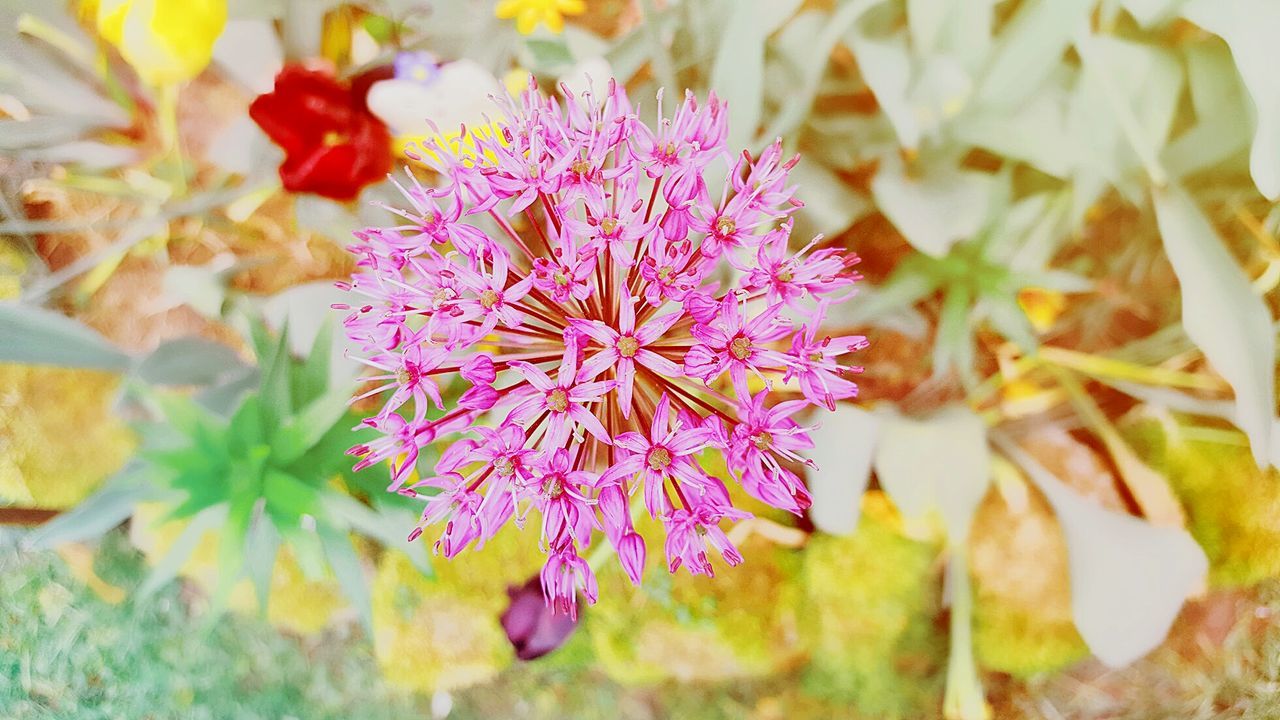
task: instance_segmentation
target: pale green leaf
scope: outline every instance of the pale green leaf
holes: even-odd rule
[[[935,511],[941,515],[951,544],[958,547],[967,539],[973,515],[986,492],[990,479],[990,458],[985,426],[981,418],[964,406],[952,405],[924,419],[913,419],[886,412],[883,416],[875,452],[874,467],[881,485],[906,517],[918,518]]]
[[[247,366],[233,349],[224,344],[195,337],[186,337],[165,342],[140,362],[135,372],[137,376],[148,383],[170,385],[211,385],[244,372]]]
[[[1189,89],[1197,123],[1174,139],[1167,147],[1161,159],[1171,177],[1175,179],[1208,169],[1239,154],[1247,159],[1247,152],[1253,132],[1252,102],[1236,71],[1229,49],[1222,42],[1192,44],[1184,49]]]
[[[734,151],[745,147],[755,150],[751,145],[762,117],[765,42],[772,29],[766,11],[786,17],[800,4],[795,0],[776,2],[769,0],[737,0],[732,7],[711,72],[711,87],[720,97],[728,102],[729,118],[728,146]]]
[[[886,0],[845,0],[831,15],[828,21],[811,43],[811,53],[803,64],[804,76],[772,122],[764,137],[769,138],[787,135],[800,126],[809,114],[831,54],[841,38],[868,10],[881,4]]]
[[[1064,84],[1073,79],[1070,73],[1063,71],[1045,82],[1015,108],[972,106],[950,126],[958,139],[1008,158],[1024,161],[1045,173],[1060,178],[1068,178],[1078,160],[1077,139],[1067,124],[1067,110],[1070,94]]]
[[[340,533],[322,528],[319,531],[319,537],[330,566],[344,594],[356,610],[366,632],[371,636],[373,632],[371,599],[369,585],[360,560],[349,539]]]
[[[1234,388],[1236,399],[1236,423],[1249,437],[1255,459],[1261,467],[1268,462],[1270,430],[1275,408],[1274,382],[1276,359],[1272,318],[1265,302],[1253,292],[1248,278],[1225,247],[1217,233],[1192,199],[1178,186],[1154,193],[1156,216],[1167,254],[1181,285],[1183,325],[1188,335],[1204,353],[1213,367]]]
[[[1271,0],[1193,0],[1183,10],[1186,18],[1224,39],[1229,46],[1245,85],[1251,94],[1256,112],[1256,128],[1250,155],[1250,169],[1255,183],[1264,196],[1272,200],[1280,199],[1280,74],[1277,70],[1276,40],[1280,35],[1280,4]]]
[[[160,560],[152,566],[147,576],[136,591],[140,599],[144,599],[174,579],[184,564],[191,556],[207,531],[213,530],[226,520],[227,507],[224,503],[216,506],[209,507],[196,514],[168,548]]]
[[[1163,641],[1186,598],[1204,583],[1208,567],[1207,557],[1189,533],[1179,528],[1155,526],[1135,517],[1106,509],[1077,494],[1013,442],[997,436],[997,446],[1023,469],[1045,496],[1055,512],[1067,545],[1074,624],[1098,659],[1113,667],[1121,667],[1145,655]]]
[[[873,209],[864,196],[855,192],[828,168],[818,162],[817,157],[806,157],[791,170],[790,181],[804,188],[804,206],[798,213],[796,232],[792,236],[808,238],[820,233],[828,237],[835,237]]]
[[[328,492],[321,495],[321,502],[326,514],[334,520],[337,527],[344,527],[377,541],[387,548],[403,552],[422,573],[429,575],[433,573],[428,556],[424,549],[425,543],[408,541],[408,533],[418,519],[415,513],[388,508],[373,509],[342,493]]]
[[[1177,10],[1179,5],[1183,4],[1186,0],[1120,0],[1121,6],[1144,28],[1150,28],[1171,18]]]
[[[95,331],[77,321],[57,312],[33,305],[11,302],[0,303],[0,362],[7,362],[118,371],[127,369],[131,362],[130,356],[110,343]]]
[[[934,257],[944,256],[953,244],[978,232],[986,220],[989,200],[994,180],[986,173],[960,169],[946,162],[924,169],[918,174],[908,175],[901,161],[894,153],[884,158],[871,184],[874,199],[886,216],[916,249]]]
[[[815,500],[809,512],[815,526],[828,533],[844,535],[852,534],[857,528],[862,495],[868,483],[879,424],[877,416],[849,403],[838,403],[835,411],[821,414],[820,424],[809,433],[815,447],[806,453],[815,465],[807,471],[807,485]]]
[[[1032,0],[1020,4],[1018,12],[1002,30],[996,42],[991,61],[978,84],[977,97],[980,105],[999,108],[1018,108],[1060,64],[1073,36],[1086,24],[1095,4],[1094,0]]]
[[[320,396],[286,420],[284,424],[274,435],[271,440],[273,461],[281,465],[287,465],[297,460],[318,443],[347,412],[351,393],[348,388],[339,386]]]
[[[854,32],[849,41],[863,79],[874,94],[882,112],[892,125],[902,146],[912,150],[918,147],[923,133],[920,121],[909,97],[912,75],[913,63],[904,32],[885,38],[869,38]]]
[[[131,516],[137,504],[153,496],[155,492],[154,488],[143,480],[143,465],[136,461],[128,464],[102,487],[71,510],[60,514],[27,535],[23,540],[24,547],[31,549],[49,548],[60,544],[99,537]]]
[[[1168,175],[1159,162],[1159,156],[1168,138],[1182,87],[1183,73],[1177,59],[1166,49],[1100,35],[1078,37],[1076,44],[1084,65],[1072,111],[1072,125],[1078,137],[1090,140],[1080,147],[1090,167],[1121,186],[1135,168],[1142,168],[1151,184],[1163,184]]]

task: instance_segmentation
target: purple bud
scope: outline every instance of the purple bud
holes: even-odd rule
[[[500,621],[519,659],[528,661],[541,657],[560,647],[568,638],[577,626],[577,620],[569,614],[557,612],[545,601],[539,578],[535,576],[522,586],[508,588],[510,604],[501,616]]]
[[[634,585],[640,586],[646,562],[646,548],[643,538],[634,531],[623,536],[617,548],[620,563]]]
[[[478,384],[463,393],[458,402],[461,407],[474,410],[487,410],[493,407],[498,398],[496,390],[488,384]]]
[[[460,369],[461,377],[474,384],[492,384],[496,379],[496,370],[491,355],[480,353],[468,360]]]
[[[704,324],[710,322],[716,315],[720,308],[720,303],[707,294],[700,293],[688,293],[683,302],[685,310],[689,312],[696,322]]]
[[[612,484],[603,488],[598,495],[597,504],[601,512],[605,531],[610,540],[614,541],[622,536],[631,529],[631,523],[628,511],[628,502],[620,486],[616,484]]]

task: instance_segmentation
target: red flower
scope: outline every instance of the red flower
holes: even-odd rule
[[[250,116],[287,155],[278,171],[284,187],[291,192],[308,192],[338,200],[353,200],[362,188],[385,177],[392,165],[391,138],[387,129],[364,105],[363,92],[368,85],[359,83],[359,91],[336,79],[329,72],[287,65],[276,77],[273,91],[255,98],[249,109]]]

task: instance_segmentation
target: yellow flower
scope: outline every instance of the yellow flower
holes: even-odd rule
[[[564,15],[579,15],[584,13],[586,8],[584,0],[502,0],[497,5],[495,11],[496,16],[501,19],[516,19],[517,30],[522,34],[530,35],[539,24],[544,24],[554,33],[562,33],[564,26]]]
[[[177,83],[193,78],[207,66],[211,58],[214,44],[225,26],[227,13],[225,0],[99,0],[96,16],[98,32],[116,47],[145,83],[155,86]]]
[[[1047,332],[1053,325],[1066,306],[1067,302],[1065,295],[1059,292],[1042,288],[1028,287],[1019,291],[1017,300],[1035,330],[1041,333]]]
[[[531,77],[531,73],[526,69],[522,67],[515,67],[506,73],[502,78],[502,82],[508,93],[513,97],[519,98],[528,88]]]

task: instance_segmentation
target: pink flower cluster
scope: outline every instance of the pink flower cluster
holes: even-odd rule
[[[826,409],[858,392],[840,358],[866,344],[862,336],[828,337],[819,333],[827,308],[852,296],[857,258],[815,241],[790,252],[791,214],[801,207],[787,178],[797,159],[783,159],[780,140],[755,157],[725,151],[726,111],[714,97],[701,106],[690,93],[671,118],[664,117],[659,93],[657,127],[642,124],[622,88],[611,82],[603,98],[569,93],[564,107],[531,87],[519,100],[501,99],[500,133],[477,141],[473,150],[437,139],[417,158],[436,171],[438,186],[399,186],[410,207],[393,210],[405,223],[357,232],[358,270],[344,288],[363,298],[346,306],[345,330],[377,373],[366,376],[374,386],[359,397],[386,394],[382,410],[364,422],[383,433],[377,441],[351,449],[362,467],[390,461],[393,491],[426,500],[420,526],[444,525],[435,548],[450,558],[469,546],[480,547],[511,519],[520,525],[535,511],[541,518],[539,545],[548,555],[541,582],[549,604],[574,614],[578,592],[594,603],[598,585],[583,554],[602,530],[633,583],[641,580],[648,549],[633,523],[633,496],[665,529],[667,567],[712,575],[708,545],[732,566],[743,559],[720,525],[749,516],[732,505],[726,480],[771,506],[800,514],[812,500],[792,469],[812,443],[795,416],[810,405]],[[422,447],[448,439],[431,476],[417,481],[413,473]],[[730,478],[714,477],[698,461],[709,452],[721,454]],[[728,171],[716,193],[705,182],[714,165]]]

